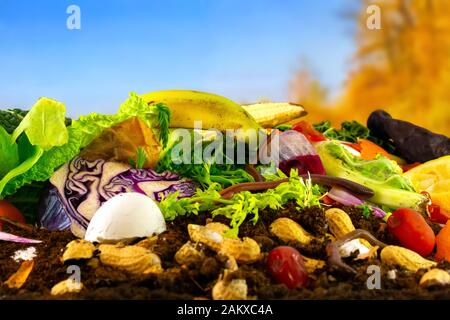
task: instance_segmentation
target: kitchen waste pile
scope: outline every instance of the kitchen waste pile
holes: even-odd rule
[[[449,299],[450,294],[450,138],[393,117],[382,110],[373,111],[365,125],[349,119],[336,128],[328,121],[310,123],[302,118],[307,113],[302,106],[290,103],[260,103],[244,106],[214,94],[183,90],[164,90],[140,95],[132,93],[113,115],[92,113],[74,120],[67,118],[64,104],[49,98],[41,98],[29,110],[9,109],[0,112],[0,299],[212,299],[216,300],[287,299]]]

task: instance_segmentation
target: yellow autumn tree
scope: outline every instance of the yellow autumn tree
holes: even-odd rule
[[[380,108],[384,109],[395,117],[416,123],[433,131],[450,135],[450,1],[434,0],[384,0],[374,1],[362,0],[359,14],[357,15],[356,50],[354,58],[354,64],[345,87],[345,91],[337,103],[333,119],[335,123],[350,118],[356,119],[364,123],[371,111]],[[367,25],[368,14],[367,9],[369,5],[376,5],[380,8],[381,28],[371,30]]]
[[[319,122],[328,117],[330,110],[328,106],[328,91],[321,83],[318,77],[314,73],[309,65],[306,61],[302,61],[300,67],[296,72],[289,84],[289,101],[302,104],[309,113],[308,114],[307,119],[312,122]],[[294,122],[298,120],[297,118]]]

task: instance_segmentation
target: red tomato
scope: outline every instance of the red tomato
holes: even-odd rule
[[[316,142],[328,140],[323,136],[323,134],[316,130],[309,122],[303,120],[293,125],[292,129],[301,133],[311,142]]]
[[[430,216],[429,220],[435,223],[446,224],[447,222],[450,218],[450,212],[449,212],[438,205],[432,204],[427,207]]]
[[[450,219],[446,224],[441,230],[436,237],[436,246],[437,248],[435,258],[439,261],[443,260],[444,259],[449,262],[450,262]]]
[[[288,246],[279,246],[269,252],[267,260],[267,266],[270,273],[280,282],[284,284],[289,288],[292,289],[306,286],[308,282],[308,274],[306,270],[302,256],[295,248]]]
[[[411,209],[405,208],[401,208],[394,211],[392,215],[388,219],[387,223],[388,229],[399,241],[403,246],[418,253],[423,256],[428,256],[433,251],[435,244],[435,236],[433,231],[421,214]]]
[[[19,210],[14,206],[5,200],[0,200],[0,217],[4,217],[14,221],[19,222],[25,224],[26,222],[25,218],[23,216]],[[0,229],[1,231],[3,227],[3,223],[1,220],[0,222]]]

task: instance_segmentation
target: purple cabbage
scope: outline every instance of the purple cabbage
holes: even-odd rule
[[[118,194],[128,192],[137,192],[145,194],[156,201],[160,201],[169,194],[179,191],[179,198],[192,196],[196,190],[196,186],[193,182],[181,178],[176,174],[170,172],[158,173],[151,169],[135,169],[124,163],[110,162],[103,160],[90,161],[77,157],[59,169],[50,180],[52,186],[41,200],[38,224],[50,230],[64,230],[69,228],[77,236],[82,237],[92,217],[104,202]]]

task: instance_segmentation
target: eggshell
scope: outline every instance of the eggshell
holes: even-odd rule
[[[147,196],[139,193],[123,193],[115,196],[107,201],[97,210],[89,224],[85,234],[85,240],[102,243],[112,243],[120,241],[126,242],[137,238],[146,237],[164,232],[166,228],[165,220],[159,208],[155,202]]]

